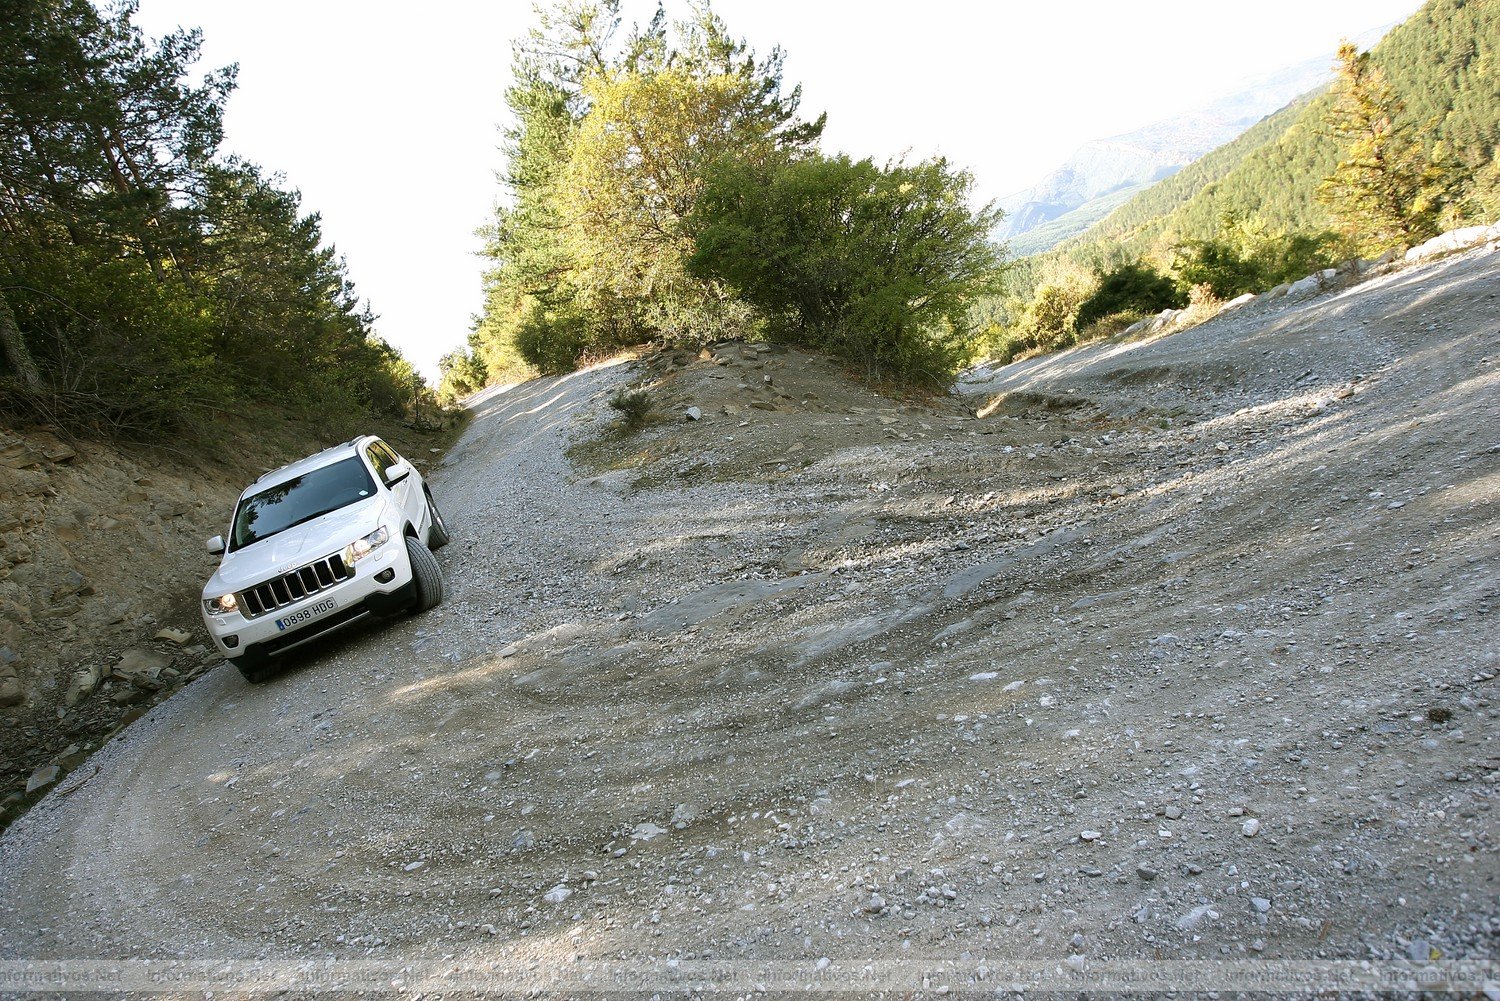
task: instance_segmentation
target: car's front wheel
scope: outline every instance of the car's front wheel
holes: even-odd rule
[[[434,552],[447,544],[451,538],[443,518],[429,491],[424,491],[429,514],[430,526],[428,536],[428,548]]]
[[[405,540],[413,576],[414,591],[416,595],[412,611],[419,613],[429,610],[441,602],[443,595],[443,581],[440,569],[432,552],[415,537],[407,536]]]
[[[269,658],[261,653],[248,651],[237,657],[229,658],[247,682],[254,684],[258,684],[266,680],[270,674]]]

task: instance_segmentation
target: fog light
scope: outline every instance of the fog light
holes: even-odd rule
[[[375,575],[374,580],[382,584],[387,583],[394,579],[395,573],[395,568],[386,568]]]
[[[225,647],[232,649],[237,648],[239,641],[237,635],[230,635],[223,638],[222,641]]]

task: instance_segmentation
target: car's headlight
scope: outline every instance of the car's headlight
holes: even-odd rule
[[[239,608],[235,594],[231,593],[216,597],[204,599],[203,603],[206,610],[211,614],[222,614],[235,611]]]
[[[369,555],[375,550],[389,542],[390,534],[389,529],[383,526],[346,547],[342,555],[345,564],[351,566]]]

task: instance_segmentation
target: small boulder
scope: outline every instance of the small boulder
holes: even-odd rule
[[[698,811],[693,805],[686,803],[680,803],[675,808],[670,821],[674,828],[681,830],[692,824],[698,818]]]
[[[689,421],[699,421],[702,417],[702,411],[698,406],[693,406],[686,409],[684,416]]]
[[[102,670],[96,665],[74,672],[64,698],[64,704],[72,708],[95,691],[102,679]]]
[[[1320,276],[1315,274],[1303,278],[1291,284],[1287,289],[1286,296],[1290,298],[1296,298],[1313,294],[1320,290],[1322,283]]]
[[[133,648],[125,652],[121,659],[113,668],[113,674],[118,677],[122,677],[132,681],[154,682],[170,662],[165,656],[150,650],[139,648]]]
[[[56,764],[49,764],[37,767],[28,780],[25,793],[30,794],[56,782],[61,776],[63,770]]]
[[[77,456],[76,451],[68,445],[59,441],[46,444],[43,451],[43,456],[49,461],[56,464],[67,464],[73,462]]]

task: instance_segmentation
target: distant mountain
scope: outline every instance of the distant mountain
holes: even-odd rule
[[[1213,150],[1235,139],[1256,123],[1305,93],[1326,85],[1332,76],[1332,47],[1330,53],[1246,82],[1239,90],[1200,109],[1117,136],[1086,142],[1071,158],[1032,187],[1000,199],[998,204],[1005,214],[996,236],[1010,242],[1013,256],[1042,252],[1093,224],[1131,192],[1167,177]],[[1387,25],[1353,39],[1362,48],[1369,48],[1390,29]],[[1105,198],[1104,206],[1091,204]]]
[[[1053,250],[1082,263],[1114,264],[1154,254],[1160,256],[1184,241],[1215,239],[1226,216],[1250,220],[1272,232],[1318,233],[1336,228],[1336,222],[1316,195],[1319,182],[1333,171],[1340,152],[1322,124],[1335,98],[1322,87],[1261,120],[1230,141],[1155,184],[1149,184],[1109,212],[1072,212],[1086,227],[1074,235],[1056,236]],[[1500,99],[1493,67],[1500,62],[1500,4],[1490,0],[1431,0],[1373,46],[1372,59],[1405,107],[1404,118],[1432,156],[1462,168],[1464,190],[1452,205],[1462,217],[1491,222],[1500,207]]]
[[[1006,243],[1010,258],[1017,259],[1044,252],[1093,226],[1143,190],[1151,186],[1151,181],[1125,185],[1117,190],[1090,200],[1079,207],[1012,238]]]

